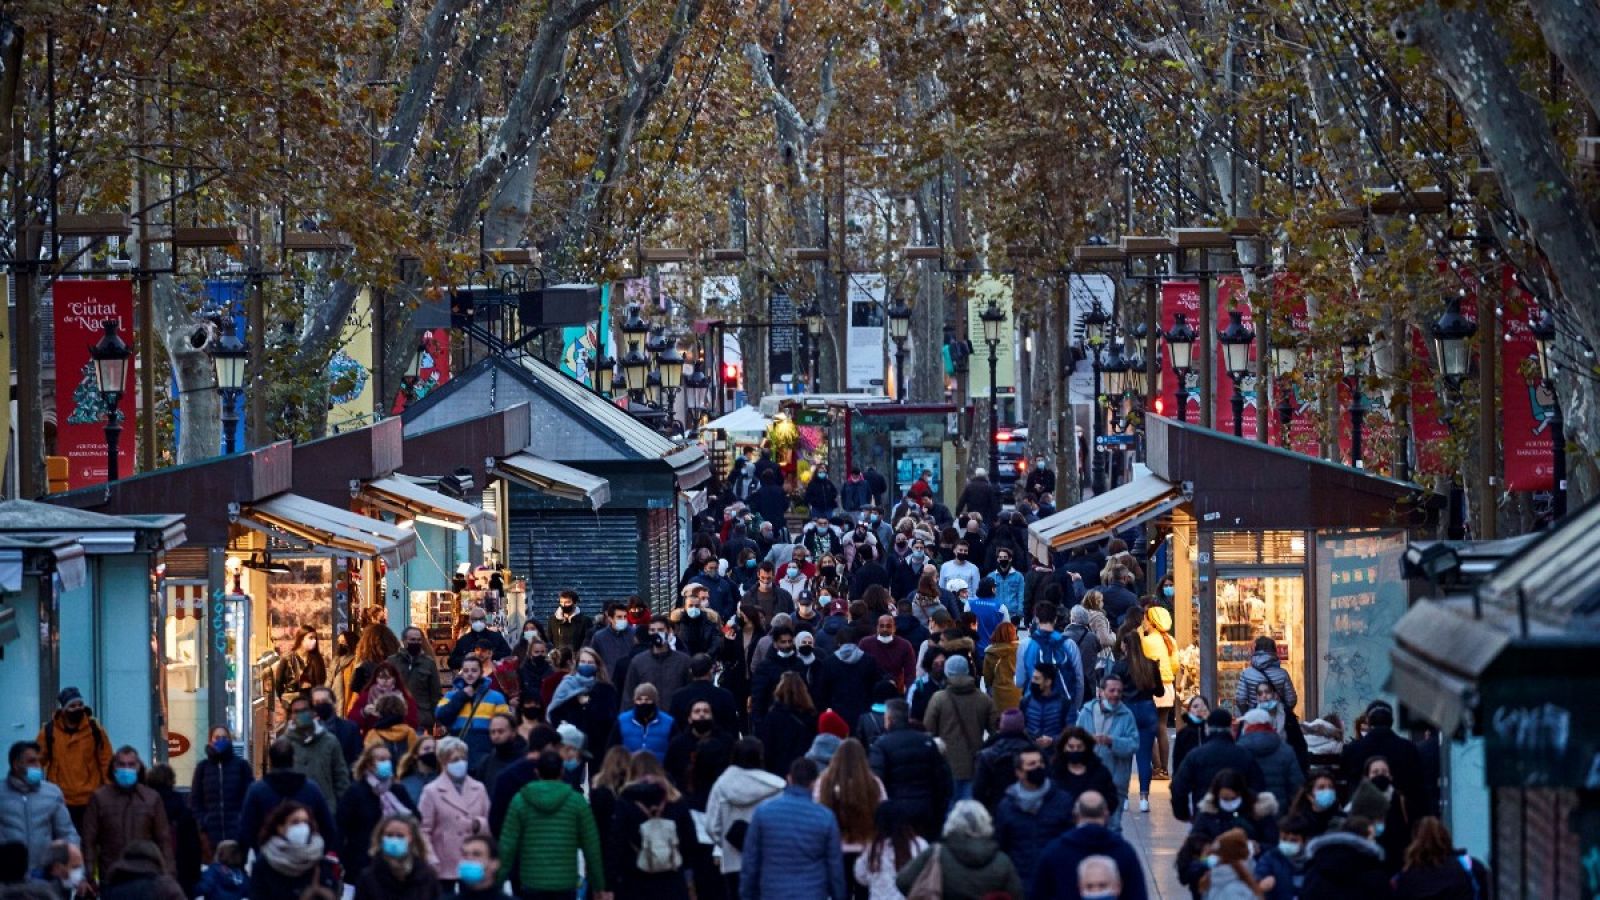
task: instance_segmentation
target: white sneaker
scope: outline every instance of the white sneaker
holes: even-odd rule
[[[1140,811],[1143,813],[1148,813],[1150,809],[1149,799],[1147,798],[1141,798],[1140,805]]]

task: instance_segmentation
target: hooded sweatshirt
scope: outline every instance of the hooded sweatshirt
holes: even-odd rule
[[[721,873],[734,874],[741,871],[743,853],[728,840],[728,834],[735,822],[744,822],[746,829],[757,805],[783,791],[786,782],[783,778],[763,770],[729,766],[713,785],[706,807],[706,831],[721,847]]]
[[[595,892],[605,892],[604,868],[601,864],[599,832],[586,799],[561,781],[534,781],[520,790],[512,803],[501,829],[499,843],[500,859],[507,861],[516,860],[519,884],[523,891],[573,891],[579,884],[577,853],[582,850],[587,879]]]

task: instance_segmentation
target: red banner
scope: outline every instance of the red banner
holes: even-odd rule
[[[1450,430],[1442,418],[1444,412],[1435,383],[1435,370],[1430,362],[1431,351],[1420,327],[1413,326],[1410,330],[1412,342],[1411,403],[1411,430],[1418,475],[1450,475],[1450,469],[1441,450],[1450,437]]]
[[[1208,338],[1212,343],[1216,371],[1213,424],[1217,430],[1232,434],[1233,423],[1232,402],[1234,394],[1233,380],[1226,370],[1226,353],[1217,335],[1230,324],[1229,310],[1236,308],[1242,313],[1241,321],[1248,328],[1254,328],[1253,317],[1242,278],[1236,276],[1223,276],[1216,281],[1216,310],[1213,319],[1215,330]],[[1242,380],[1241,385],[1245,403],[1241,419],[1242,435],[1245,439],[1254,440],[1258,438],[1256,405],[1255,346],[1254,342],[1249,347],[1250,371]]]
[[[419,400],[448,382],[451,376],[450,367],[450,331],[444,328],[418,331],[421,356],[417,381],[413,390],[414,398]],[[403,389],[397,392],[391,405],[390,415],[400,415],[407,406],[406,393]]]
[[[1318,398],[1309,378],[1312,367],[1312,358],[1309,346],[1301,345],[1294,375],[1275,374],[1275,391],[1290,390],[1294,405],[1294,416],[1290,423],[1288,449],[1311,456],[1320,456],[1321,440],[1317,419],[1319,412]],[[1286,273],[1273,279],[1273,328],[1282,328],[1285,320],[1296,335],[1309,335],[1310,325],[1304,294],[1298,289],[1297,280]],[[1278,394],[1273,393],[1274,408],[1269,411],[1268,424],[1269,438],[1275,446],[1282,446],[1282,425],[1276,410]]]
[[[1513,491],[1548,491],[1554,488],[1553,441],[1548,429],[1555,412],[1554,397],[1540,379],[1536,345],[1529,324],[1541,314],[1534,298],[1516,282],[1513,271],[1509,267],[1504,270],[1503,281],[1506,300],[1504,308],[1504,338],[1501,348],[1502,431],[1506,488]]]
[[[106,433],[107,410],[101,397],[90,348],[100,341],[104,333],[102,321],[117,320],[119,337],[133,350],[133,282],[126,280],[65,280],[54,283],[53,294],[56,358],[56,454],[69,458],[69,488],[74,489],[107,481]],[[118,450],[119,475],[133,474],[135,431],[135,360],[129,358],[125,389],[118,404],[124,431]]]
[[[1160,328],[1163,334],[1161,345],[1163,356],[1156,389],[1148,399],[1149,409],[1158,414],[1176,418],[1175,400],[1177,387],[1172,367],[1171,356],[1164,337],[1165,333],[1174,327],[1177,314],[1183,314],[1189,327],[1196,330],[1198,339],[1194,347],[1195,353],[1203,352],[1203,343],[1207,336],[1198,334],[1200,302],[1198,282],[1189,281],[1168,281],[1161,284]],[[1185,421],[1192,423],[1199,423],[1199,395],[1197,375],[1191,371],[1185,395],[1187,401]]]

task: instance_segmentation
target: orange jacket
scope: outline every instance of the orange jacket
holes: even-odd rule
[[[57,710],[49,723],[42,727],[38,736],[46,778],[60,788],[68,806],[86,806],[95,791],[109,782],[109,771],[114,749],[104,729],[86,707],[84,719],[75,729],[69,729],[63,709]]]

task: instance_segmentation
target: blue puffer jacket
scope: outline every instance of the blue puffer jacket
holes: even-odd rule
[[[1009,856],[1024,884],[1032,885],[1040,857],[1048,844],[1074,826],[1073,813],[1074,798],[1054,784],[1047,781],[1045,795],[1042,799],[1030,798],[1015,784],[1008,788],[996,811],[994,819],[994,836],[1001,849]]]
[[[1068,702],[1057,688],[1048,698],[1038,697],[1030,685],[1021,701],[1020,708],[1023,713],[1026,733],[1032,738],[1047,737],[1056,739],[1071,722]]]
[[[243,807],[245,795],[255,779],[249,763],[230,752],[221,756],[207,746],[205,751],[206,760],[197,766],[192,780],[189,802],[202,830],[214,844],[233,837]]]
[[[844,900],[848,897],[842,860],[840,832],[834,816],[829,810],[812,800],[808,789],[789,785],[782,794],[759,805],[751,819],[742,850],[740,892],[742,900],[778,897],[803,897],[821,900]]]
[[[614,733],[614,741],[632,753],[645,750],[664,763],[674,719],[667,713],[658,711],[653,719],[647,724],[637,722],[633,709],[627,709],[618,718],[618,727]]]

